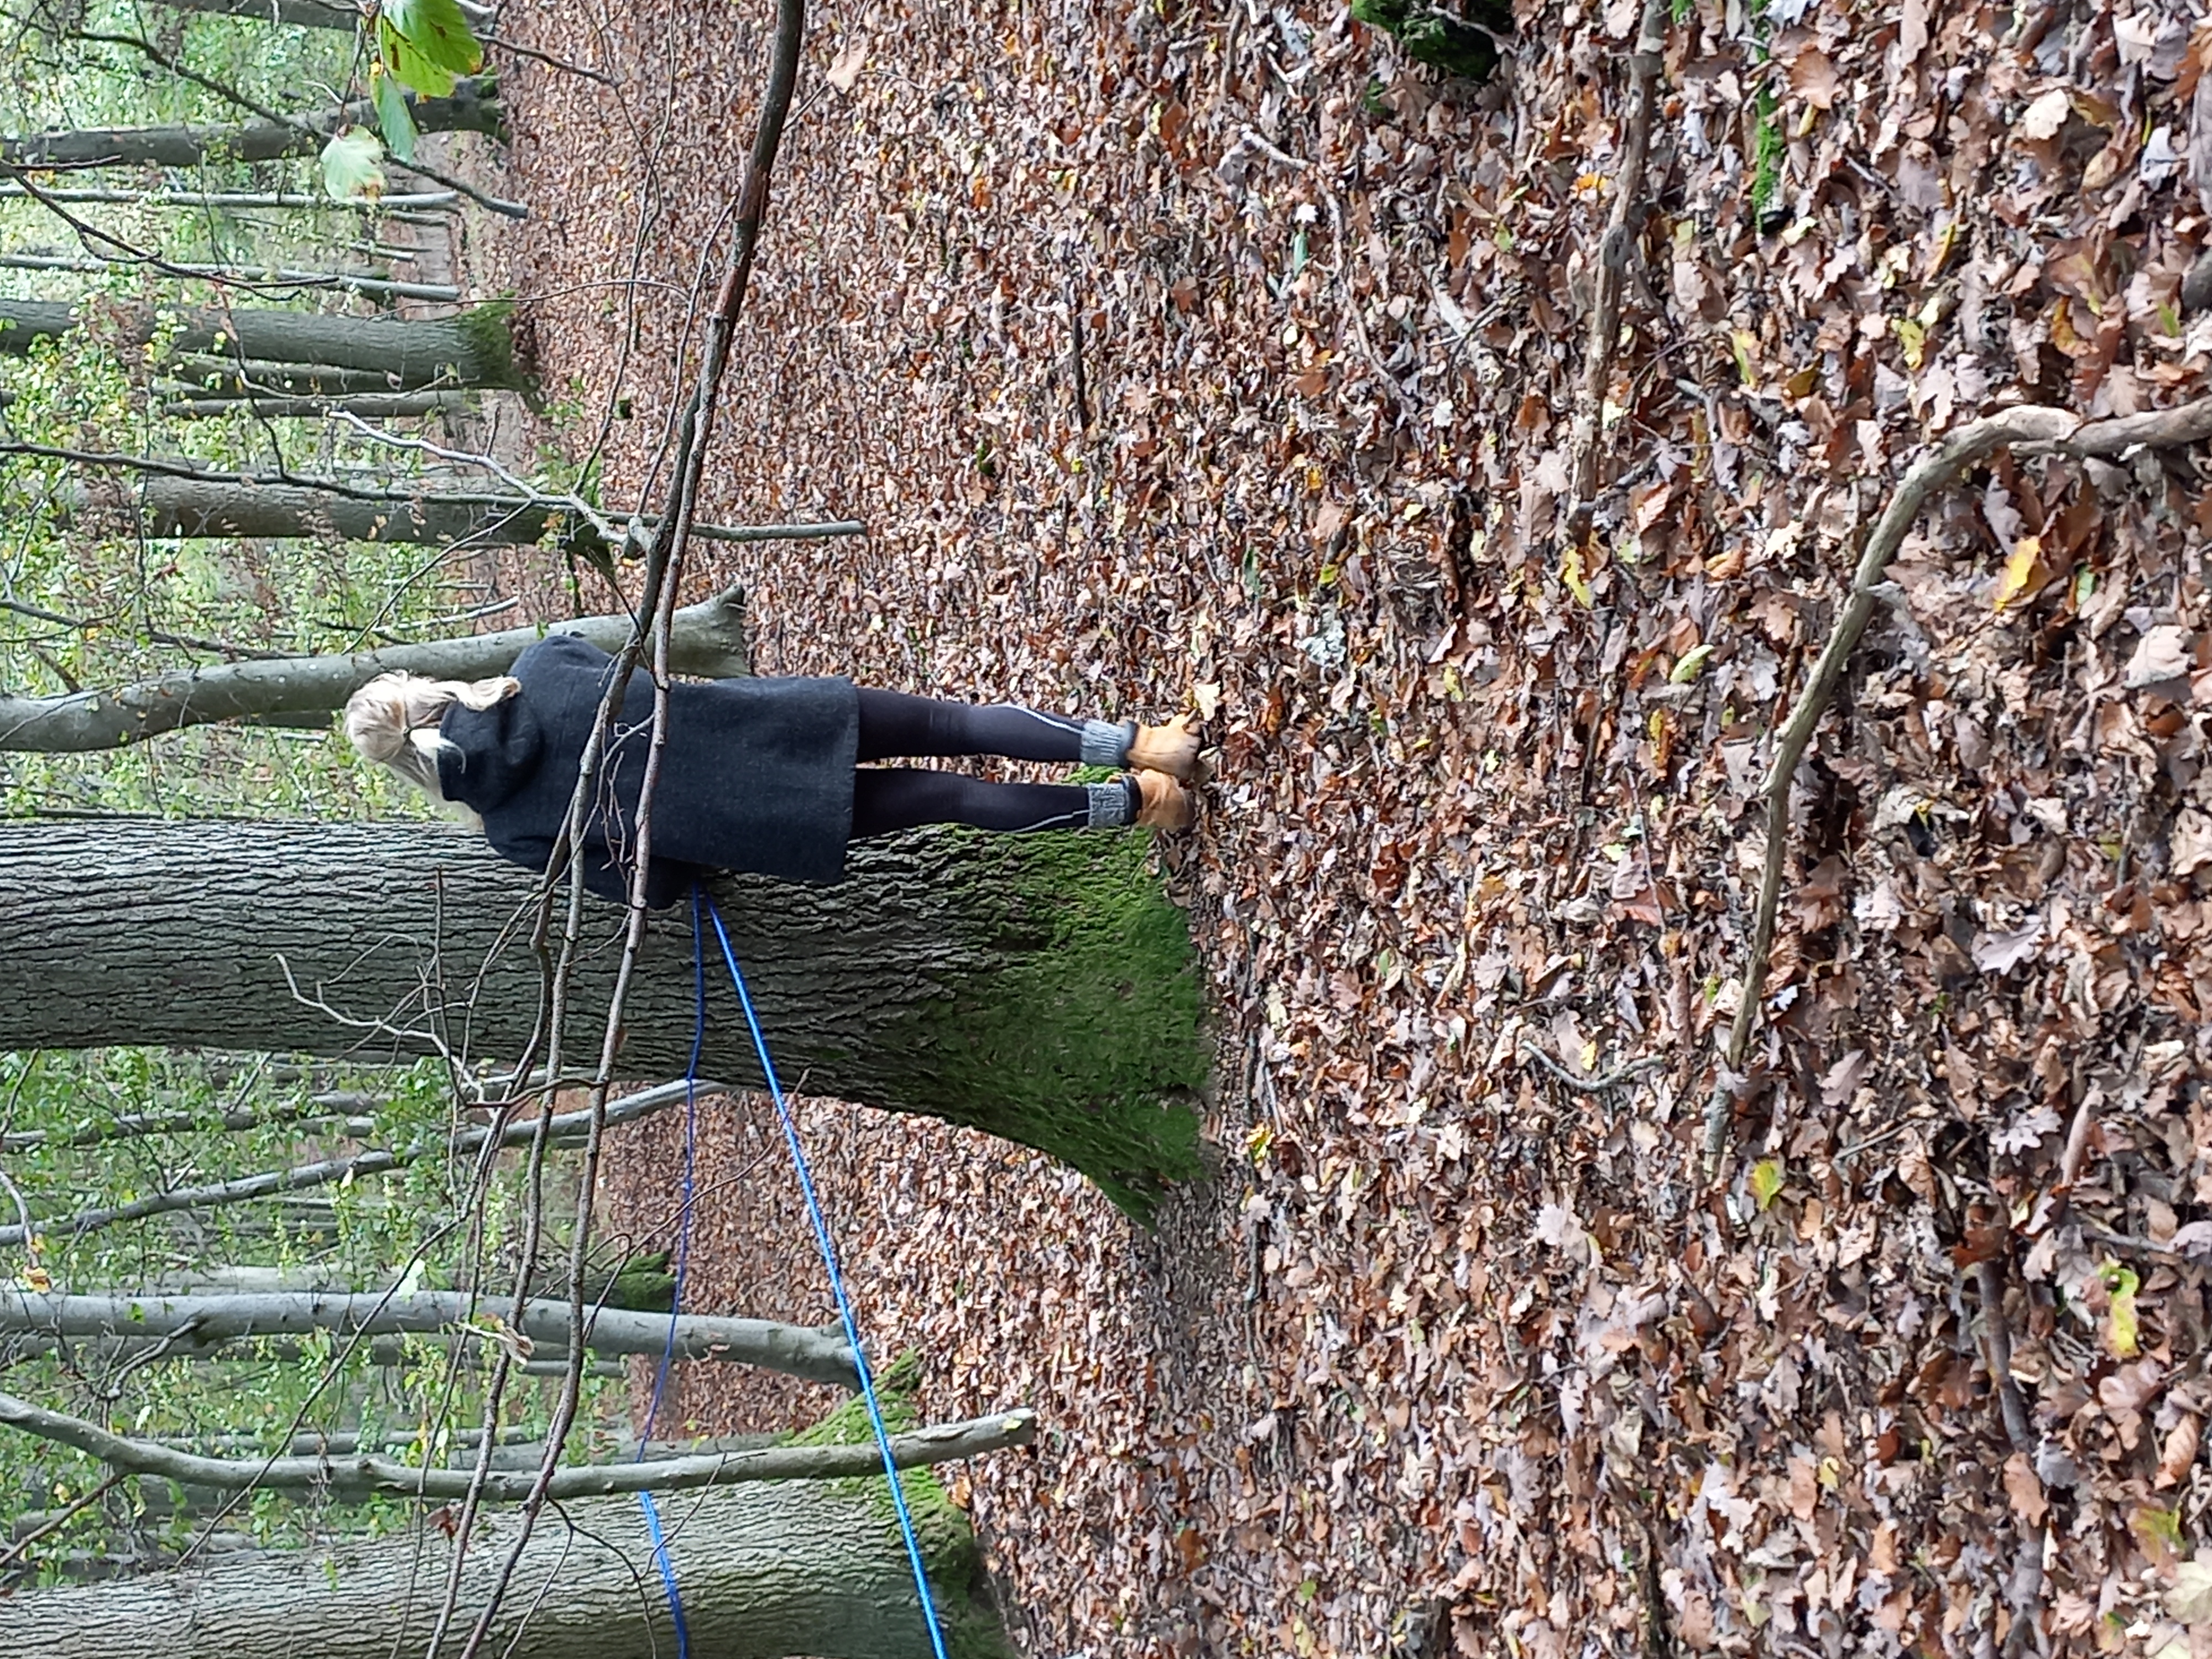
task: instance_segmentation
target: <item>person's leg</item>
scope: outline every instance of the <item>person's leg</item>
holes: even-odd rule
[[[864,763],[894,757],[995,756],[1015,759],[1121,767],[1137,730],[1135,726],[1051,714],[1018,707],[972,705],[862,687],[860,690],[859,760]]]
[[[852,840],[862,840],[932,824],[957,824],[1002,832],[1119,828],[1136,823],[1146,803],[1137,780],[1126,777],[1097,785],[1060,785],[993,783],[953,773],[923,769],[865,768],[855,771]]]

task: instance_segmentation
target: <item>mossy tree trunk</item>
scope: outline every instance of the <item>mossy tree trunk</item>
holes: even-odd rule
[[[94,1585],[26,1590],[0,1599],[0,1651],[49,1659],[382,1659],[425,1646],[446,1587],[450,1541],[430,1527],[310,1553],[264,1553],[206,1567]],[[693,1653],[719,1659],[927,1659],[932,1651],[905,1550],[892,1522],[884,1480],[749,1485],[708,1491],[665,1503],[671,1556]],[[538,1526],[483,1650],[515,1659],[665,1659],[677,1650],[669,1608],[637,1502],[629,1498],[577,1501]],[[994,1659],[1009,1652],[994,1620],[971,1594],[975,1546],[963,1516],[941,1498],[919,1517],[949,1647],[964,1659]],[[510,1547],[517,1521],[497,1512],[481,1522],[465,1560],[458,1608],[465,1631]],[[936,1482],[909,1474],[907,1491]]]
[[[1198,1150],[1193,1092],[1206,1074],[1197,980],[1185,923],[1146,868],[1140,835],[999,836],[946,830],[856,846],[844,884],[823,890],[731,877],[714,885],[783,1078],[820,1095],[947,1120],[1037,1149],[1084,1172],[1126,1207],[1142,1212],[1165,1182],[1195,1172]],[[526,945],[538,881],[455,827],[120,822],[0,824],[0,906],[10,943],[0,957],[0,1048],[79,1048],[138,1043],[357,1056],[425,1053],[428,1030],[482,1064],[510,1063],[527,1048],[538,1020],[541,970]],[[694,1024],[691,940],[681,910],[656,922],[626,1008],[623,1076],[681,1076]],[[595,1059],[623,913],[587,900],[587,945],[573,992],[568,1062]],[[726,984],[709,1025],[705,1074],[739,1084],[759,1076]],[[381,1034],[344,1024],[293,994],[285,965],[301,990],[352,1018],[388,1023]]]
[[[515,358],[511,303],[493,301],[444,319],[415,319],[349,316],[262,307],[162,312],[141,305],[112,313],[125,342],[141,346],[167,332],[169,370],[193,386],[223,393],[244,378],[289,395],[333,395],[353,391],[406,391],[433,387],[527,389],[529,379]],[[0,298],[0,350],[21,355],[40,339],[59,339],[88,322],[83,304]]]

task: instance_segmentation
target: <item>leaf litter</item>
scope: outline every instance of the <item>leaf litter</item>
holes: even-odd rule
[[[1219,1177],[1140,1234],[1065,1172],[947,1128],[809,1101],[805,1122],[874,1342],[927,1351],[927,1409],[1040,1408],[1042,1443],[957,1475],[1026,1649],[1040,1655],[1630,1653],[1656,1638],[1684,1651],[2212,1651],[2205,1271],[2212,1252],[2212,790],[2203,457],[2182,451],[2087,463],[2003,453],[1929,502],[1796,785],[1785,905],[1728,1163],[1707,1187],[1698,1122],[1735,1003],[1765,846],[1758,780],[1875,513],[1923,445],[2008,400],[2125,414],[2201,395],[2212,358],[2212,27],[2159,6],[1678,5],[1667,31],[1648,215],[1628,270],[1593,534],[1561,553],[1574,394],[1638,6],[1522,6],[1516,58],[1493,88],[1443,85],[1335,7],[847,6],[820,11],[706,502],[713,519],[859,516],[868,540],[722,551],[694,579],[748,583],[761,667],[1114,715],[1201,710],[1215,755],[1200,832],[1160,854],[1206,960],[1220,1042]],[[619,78],[613,90],[528,61],[502,79],[533,222],[486,254],[521,294],[549,385],[610,411],[606,499],[635,494],[670,407],[689,288],[733,185],[765,46],[762,14],[645,2],[621,13],[510,7],[517,40]],[[744,1103],[706,1115],[691,1305],[811,1318],[823,1291],[768,1123]],[[815,1407],[787,1383],[681,1372],[671,1413],[705,1431],[784,1425]],[[619,1224],[665,1241],[678,1147],[658,1125],[616,1173]]]

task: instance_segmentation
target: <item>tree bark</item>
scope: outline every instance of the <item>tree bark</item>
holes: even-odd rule
[[[110,520],[146,537],[194,539],[233,537],[270,538],[324,538],[435,546],[464,540],[490,546],[533,546],[556,528],[573,525],[590,545],[599,545],[597,535],[557,506],[519,500],[511,505],[443,500],[433,490],[404,500],[363,499],[298,484],[249,483],[149,472],[126,481],[103,479],[96,489],[79,483],[58,493],[50,510],[61,525]]]
[[[393,393],[331,393],[291,396],[253,392],[234,397],[173,398],[161,405],[161,413],[171,417],[191,419],[223,418],[247,410],[262,419],[321,418],[339,410],[368,422],[457,414],[465,407],[461,392],[447,390]]]
[[[319,153],[329,135],[352,125],[377,126],[375,111],[364,100],[304,114],[297,124],[257,119],[236,125],[82,130],[0,137],[0,161],[15,167],[82,169],[101,167],[193,167],[206,161],[258,162]],[[501,131],[499,106],[489,83],[479,79],[458,82],[451,96],[434,98],[407,94],[416,125],[422,132],[472,131],[496,136]]]
[[[855,845],[842,885],[817,889],[731,876],[712,884],[784,1077],[812,1093],[947,1120],[1038,1149],[1085,1172],[1126,1207],[1142,1212],[1164,1182],[1195,1173],[1199,1158],[1193,1095],[1207,1072],[1187,925],[1145,866],[1145,838],[1109,833],[1012,836],[942,830]],[[543,978],[527,943],[538,883],[459,827],[121,821],[0,823],[0,906],[9,942],[0,956],[0,1049],[157,1044],[376,1058],[449,1049],[475,1063],[513,1063],[532,1046]],[[690,941],[682,921],[654,927],[627,1004],[621,1067],[630,1075],[681,1075],[689,1060],[695,1000]],[[619,955],[620,910],[589,901],[568,1029],[587,1030],[603,1015]],[[741,1021],[710,1019],[702,1069],[732,1083],[760,1076]]]
[[[164,312],[146,305],[109,308],[104,304],[0,298],[0,350],[21,355],[40,339],[58,339],[92,321],[117,328],[127,343],[144,345],[167,330],[171,361],[182,367],[199,362],[206,372],[236,376],[242,359],[249,376],[261,365],[281,365],[289,370],[349,370],[374,377],[378,387],[397,391],[433,386],[523,389],[528,381],[515,362],[510,301],[489,301],[453,316],[425,319],[359,317],[271,307]],[[301,392],[319,392],[337,387],[315,383],[311,373]]]
[[[362,15],[360,8],[346,0],[161,0],[162,3],[175,9],[306,27],[351,31],[357,29]],[[463,0],[461,9],[472,24],[480,26],[489,17],[489,9]]]
[[[528,646],[547,633],[574,633],[612,653],[623,648],[635,623],[628,614],[586,618],[428,643],[327,657],[253,659],[179,672],[124,687],[42,698],[0,698],[0,750],[75,752],[123,746],[160,733],[219,720],[329,713],[341,708],[354,690],[380,673],[401,670],[437,678],[476,679],[502,674]],[[707,678],[734,678],[748,672],[741,591],[733,589],[677,612],[671,663],[676,672]]]
[[[98,1585],[24,1590],[0,1600],[0,1651],[60,1659],[380,1659],[422,1646],[437,1617],[453,1544],[431,1528],[312,1553],[264,1553],[240,1562]],[[890,1516],[888,1491],[881,1480],[744,1486],[662,1501],[691,1651],[714,1659],[928,1659],[931,1650],[905,1553]],[[515,1659],[665,1659],[677,1650],[668,1605],[637,1502],[611,1498],[563,1505],[564,1523],[540,1526],[530,1542],[483,1650]],[[1004,1654],[1004,1639],[970,1599],[973,1547],[963,1517],[939,1495],[920,1515],[933,1584],[957,1655]],[[462,1569],[459,1605],[465,1617],[483,1603],[519,1522],[495,1514],[479,1519]],[[927,1477],[906,1477],[910,1499]]]
[[[456,1291],[239,1293],[228,1295],[54,1295],[0,1286],[0,1334],[47,1334],[71,1340],[167,1340],[169,1352],[188,1358],[233,1341],[259,1337],[297,1337],[324,1330],[343,1337],[438,1334],[471,1322],[489,1333],[495,1320],[506,1329],[502,1304],[490,1297]],[[605,1308],[587,1311],[586,1346],[599,1355],[661,1354],[749,1364],[815,1382],[850,1388],[856,1383],[849,1348],[841,1337],[811,1328],[742,1317],[700,1315],[678,1316]],[[570,1302],[541,1297],[528,1301],[519,1331],[535,1346],[566,1349],[569,1337]]]

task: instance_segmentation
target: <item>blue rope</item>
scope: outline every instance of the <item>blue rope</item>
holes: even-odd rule
[[[935,1659],[948,1659],[919,1541],[905,1497],[875,1386],[830,1232],[790,1112],[744,978],[718,909],[710,897],[704,899],[706,915],[712,922],[756,1048],[757,1058],[792,1156],[822,1260],[829,1273],[832,1293],[853,1357],[862,1396],[881,1458],[909,1560]],[[695,887],[695,908],[702,896]]]
[[[707,1025],[706,979],[701,910],[702,896],[696,885],[692,891],[691,914],[695,961],[695,1029],[685,1076],[685,1120],[678,1234],[675,1248],[668,1331],[657,1370],[636,1458],[646,1458],[672,1365],[692,1227],[696,1139],[696,1087]],[[641,1491],[637,1494],[671,1608],[678,1659],[689,1659],[688,1630],[673,1567],[667,1551],[657,1506],[651,1492]]]

